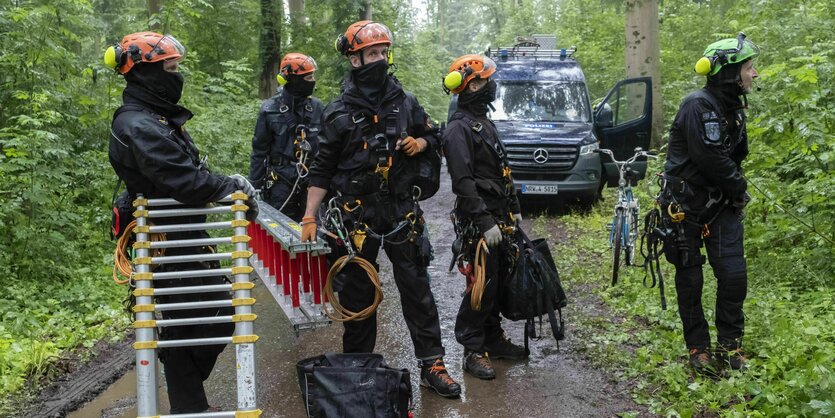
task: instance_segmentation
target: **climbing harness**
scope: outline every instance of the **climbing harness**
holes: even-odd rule
[[[307,127],[303,125],[299,125],[295,128],[298,134],[297,138],[294,142],[296,163],[295,166],[297,174],[296,179],[287,197],[278,210],[281,212],[294,195],[297,193],[300,180],[305,178],[309,175],[308,161],[309,155],[312,150],[312,146],[307,140]],[[276,177],[275,173],[270,169],[271,175],[274,179]]]

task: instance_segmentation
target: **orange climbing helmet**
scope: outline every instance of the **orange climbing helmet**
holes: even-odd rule
[[[104,53],[104,63],[121,74],[126,74],[137,64],[141,62],[154,62],[166,60],[181,60],[185,57],[186,51],[182,44],[170,34],[163,35],[155,32],[138,32],[125,36],[120,42],[109,47]]]
[[[448,73],[443,80],[443,88],[446,93],[460,94],[472,79],[486,79],[496,72],[496,63],[490,58],[482,55],[474,54],[468,54],[455,59],[449,68]]]
[[[338,36],[335,42],[335,47],[338,52],[343,55],[354,53],[371,46],[381,44],[391,45],[393,41],[393,36],[390,30],[384,25],[380,23],[368,20],[359,21],[349,26],[344,34]]]
[[[303,75],[311,73],[318,69],[316,62],[313,58],[304,54],[292,52],[285,55],[280,62],[279,73],[277,76],[278,83],[282,86],[288,82],[291,75]]]

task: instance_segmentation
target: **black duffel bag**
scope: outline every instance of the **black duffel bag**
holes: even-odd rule
[[[500,306],[502,315],[506,318],[512,320],[523,320],[527,322],[525,329],[525,347],[528,352],[528,338],[536,338],[535,329],[533,323],[534,318],[548,315],[554,337],[558,341],[564,339],[564,322],[561,310],[567,303],[567,298],[561,284],[557,270],[546,240],[542,239],[530,240],[522,230],[518,228],[516,237],[518,247],[520,251],[515,270],[502,284],[500,290]]]
[[[412,388],[408,369],[395,369],[387,366],[382,355],[369,353],[328,353],[299,361],[296,366],[300,388],[305,405],[308,417],[373,417],[378,418],[407,417],[412,405]]]

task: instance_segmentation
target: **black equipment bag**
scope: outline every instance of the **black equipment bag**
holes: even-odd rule
[[[501,312],[504,317],[511,320],[526,320],[528,324],[525,330],[525,345],[527,350],[529,333],[533,332],[533,318],[548,315],[554,337],[558,341],[564,339],[564,322],[561,310],[567,303],[567,298],[561,284],[558,272],[546,240],[542,239],[530,240],[522,230],[518,228],[516,237],[520,252],[515,269],[501,285],[500,292],[500,300]]]
[[[387,367],[382,355],[369,353],[329,353],[301,360],[296,365],[300,388],[305,405],[308,417],[372,417],[376,418],[407,417],[412,405],[412,388],[408,369],[398,369]]]

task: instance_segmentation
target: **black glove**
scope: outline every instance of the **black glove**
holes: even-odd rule
[[[250,197],[246,202],[246,204],[249,208],[246,213],[245,216],[246,219],[251,222],[255,222],[259,213],[259,210],[257,201],[254,197]]]

